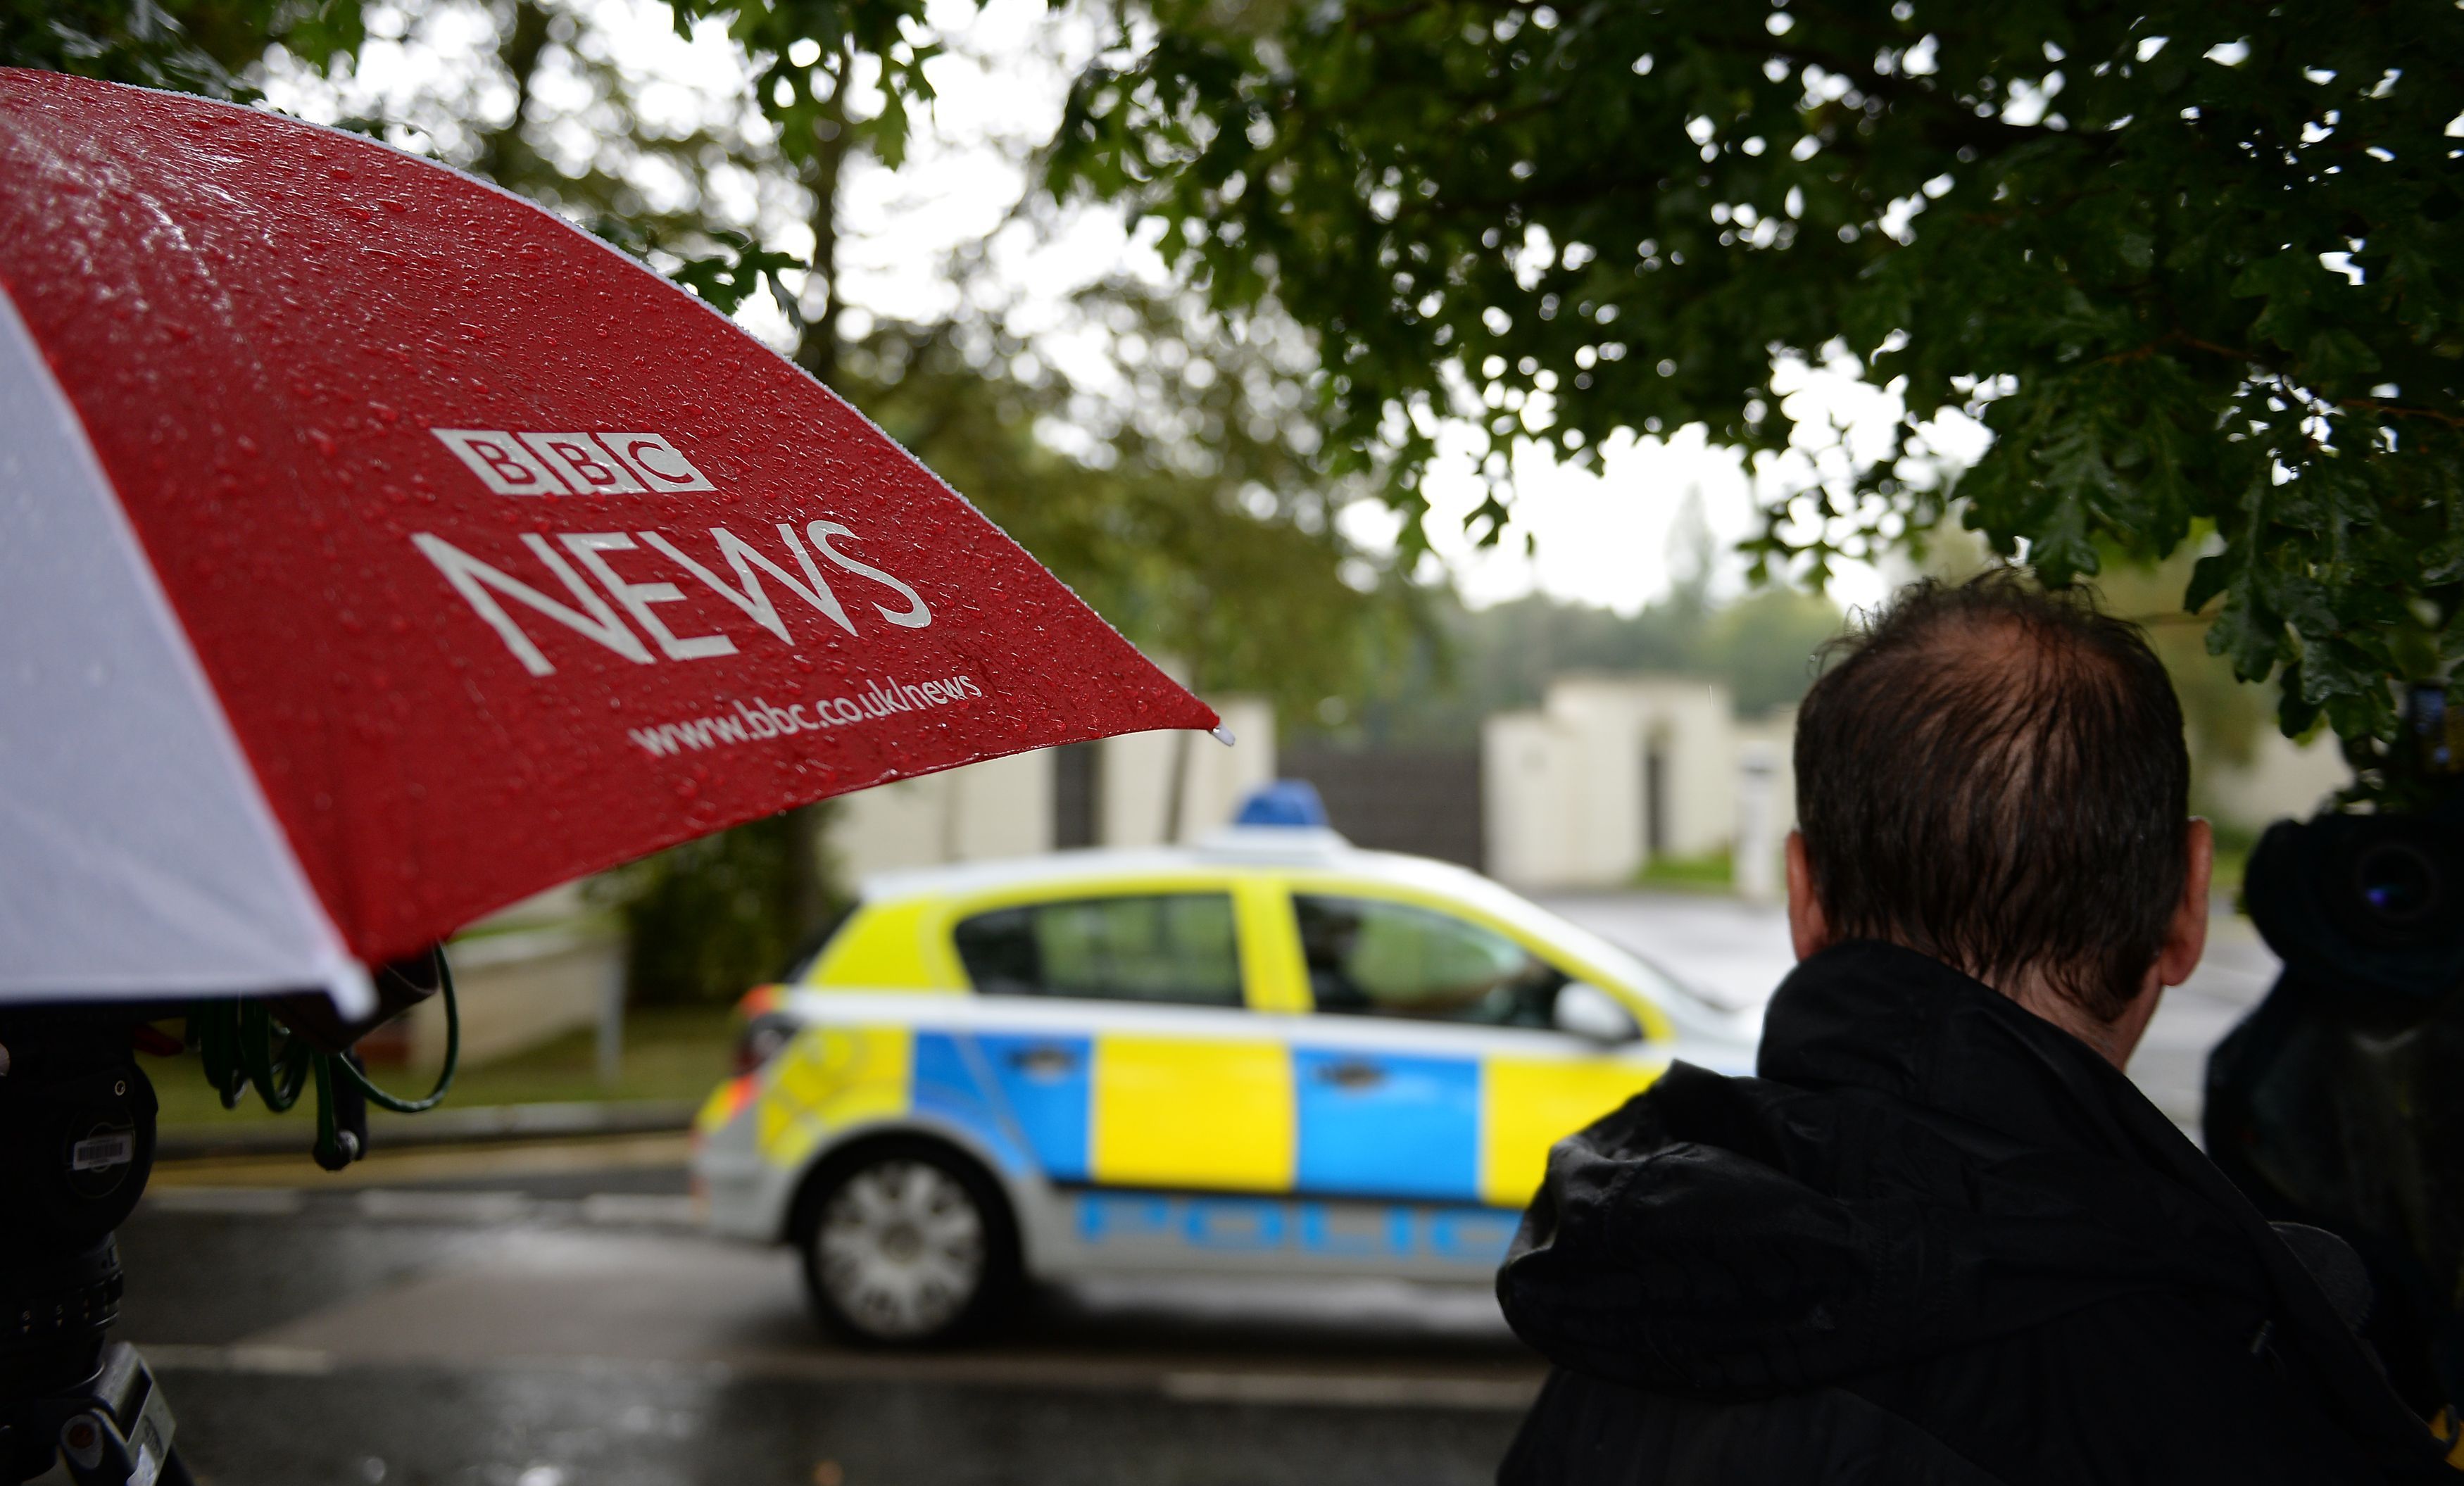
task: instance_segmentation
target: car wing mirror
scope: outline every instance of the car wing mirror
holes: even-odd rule
[[[1571,981],[1559,989],[1552,1007],[1552,1021],[1557,1030],[1603,1043],[1618,1043],[1639,1039],[1643,1033],[1634,1015],[1618,998],[1601,987],[1585,981]]]

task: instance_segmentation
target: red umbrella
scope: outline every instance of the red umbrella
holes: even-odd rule
[[[695,299],[558,218],[486,185],[363,139],[246,109],[44,73],[0,70],[0,1001],[326,988],[348,1014],[368,1004],[363,966],[410,952],[502,904],[679,841],[847,790],[1049,744],[1218,721],[956,493],[838,398]]]

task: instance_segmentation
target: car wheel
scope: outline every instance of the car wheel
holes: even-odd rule
[[[981,1327],[1008,1299],[1015,1287],[1015,1240],[1005,1205],[988,1179],[971,1164],[921,1142],[875,1147],[833,1169],[820,1183],[801,1237],[809,1294],[820,1320],[834,1335],[862,1344],[916,1347],[949,1341]]]

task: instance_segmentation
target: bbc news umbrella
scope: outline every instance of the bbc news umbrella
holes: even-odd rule
[[[676,841],[837,793],[1035,747],[1217,720],[967,504],[839,399],[695,299],[556,217],[483,184],[367,141],[246,109],[41,73],[0,72],[0,1000],[320,987],[350,1010],[367,997],[362,967],[415,951],[495,907]]]
[[[365,1083],[346,1047],[376,1013],[445,977],[429,947],[492,908],[677,841],[850,790],[1043,746],[1219,721],[964,501],[839,399],[696,300],[552,215],[483,184],[365,140],[257,111],[50,74],[0,69],[0,1482],[64,1465],[76,1481],[183,1481],[163,1394],[131,1348],[102,1345],[121,1287],[110,1234],[132,1208],[151,1162],[154,1099],[128,1050],[147,1021],[186,1012],[226,1104],[251,1087],[277,1109],[317,1087],[319,1163],[344,1165],[363,1147],[360,1096],[415,1108]]]

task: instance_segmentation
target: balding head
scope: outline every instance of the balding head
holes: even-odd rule
[[[1812,688],[1798,716],[1794,767],[1806,865],[1832,938],[1878,938],[1910,947],[1998,987],[2043,986],[2099,1025],[2112,1023],[2140,992],[2186,893],[2189,770],[2182,717],[2169,679],[2135,626],[2100,613],[2088,600],[2044,594],[2005,571],[1958,585],[1919,582],[1831,650],[1839,659]]]

